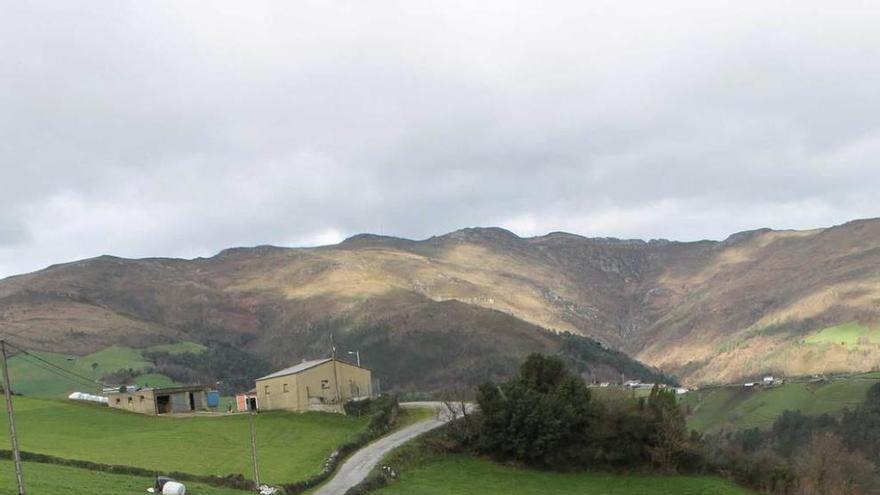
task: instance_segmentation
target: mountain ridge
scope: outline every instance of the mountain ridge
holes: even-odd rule
[[[426,323],[433,312],[447,315],[451,326],[469,329],[464,336],[486,344],[492,334],[507,338],[506,329],[526,322],[532,330],[517,330],[517,342],[505,341],[502,355],[515,348],[518,356],[527,351],[525,334],[543,329],[582,335],[629,354],[693,384],[729,381],[770,371],[793,374],[833,371],[865,371],[880,359],[880,350],[870,345],[805,345],[807,335],[850,320],[880,329],[880,219],[862,219],[823,229],[789,230],[756,229],[733,234],[722,240],[682,241],[602,238],[559,232],[525,238],[498,227],[467,228],[420,240],[360,233],[335,245],[305,248],[263,246],[228,248],[207,259],[146,258],[137,260],[103,256],[52,266],[41,271],[0,279],[0,321],[37,347],[67,345],[69,351],[85,350],[102,342],[145,343],[197,328],[203,338],[243,338],[255,350],[268,354],[295,346],[279,346],[279,338],[299,342],[301,348],[315,350],[318,343],[305,337],[312,328],[337,322],[341,339],[365,328],[384,328],[379,334],[408,335],[414,332],[427,341],[444,332],[442,326]],[[96,326],[77,346],[66,343],[70,328]],[[536,351],[559,349],[556,344],[533,346]],[[432,328],[430,336],[417,332],[419,328]],[[44,302],[27,304],[28,296]],[[443,306],[449,300],[465,306]],[[490,311],[478,317],[471,312]]]

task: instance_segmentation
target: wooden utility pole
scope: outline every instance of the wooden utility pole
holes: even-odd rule
[[[259,491],[260,483],[258,467],[257,455],[256,438],[254,420],[255,411],[251,411],[249,414],[249,423],[251,446],[251,450],[256,492]]]
[[[5,396],[9,426],[14,463],[19,495],[25,495],[25,492],[20,454],[18,444],[13,411],[13,406],[11,394],[11,386],[8,373],[6,347],[5,340],[0,339],[0,355],[2,355],[3,388]]]

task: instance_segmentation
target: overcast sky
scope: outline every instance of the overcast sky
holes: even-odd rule
[[[586,235],[690,240],[725,237],[732,232],[761,227],[812,228],[880,214],[880,2],[866,1],[519,2],[513,1],[184,1],[152,2],[6,1],[0,26],[0,276],[34,270],[50,264],[101,255],[205,257],[229,246],[268,244],[291,246],[333,243],[361,231],[421,239],[467,226],[503,226],[525,237],[560,230]]]

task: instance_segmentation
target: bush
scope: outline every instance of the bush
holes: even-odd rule
[[[559,359],[534,354],[529,356],[521,368],[518,376],[501,385],[485,384],[478,389],[478,401],[482,415],[482,424],[479,448],[495,457],[519,461],[529,465],[561,469],[584,465],[584,445],[589,445],[594,435],[593,431],[597,417],[597,411],[590,399],[590,393],[581,379],[567,371]]]
[[[698,439],[689,437],[682,412],[672,391],[655,386],[649,397],[638,401],[628,396],[618,398],[606,404],[594,401],[582,379],[568,371],[560,359],[531,354],[522,366],[518,376],[500,385],[486,384],[479,388],[478,395],[481,417],[476,445],[478,451],[502,460],[512,460],[536,467],[560,470],[597,467],[632,468],[652,467],[666,471],[676,471],[686,467],[691,470],[703,466]]]
[[[363,415],[368,414],[371,410],[373,400],[368,398],[369,399],[357,400],[351,400],[344,403],[343,408],[346,415],[359,417]]]

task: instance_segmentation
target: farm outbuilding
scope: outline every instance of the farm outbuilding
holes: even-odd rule
[[[257,398],[256,389],[243,393],[239,394],[235,396],[237,410],[241,412],[257,410],[258,407],[257,402]]]
[[[172,414],[208,410],[208,388],[203,386],[182,386],[180,387],[154,388],[122,387],[118,389],[105,390],[109,406],[116,408],[138,413],[151,415]]]
[[[349,400],[372,397],[371,370],[334,358],[327,358],[313,361],[306,361],[263,377],[256,380],[257,403],[260,410],[272,410],[279,409],[296,411],[323,410],[341,412],[343,403]]]

